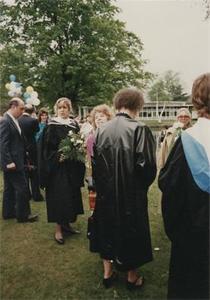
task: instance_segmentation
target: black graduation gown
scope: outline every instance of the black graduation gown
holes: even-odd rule
[[[152,253],[148,214],[147,206],[148,204],[147,193],[149,186],[153,181],[156,174],[155,151],[155,143],[151,132],[148,127],[132,119],[126,114],[118,114],[114,119],[101,126],[96,135],[96,142],[94,151],[93,168],[93,174],[96,185],[97,197],[94,215],[96,222],[98,238],[98,251],[103,259],[111,259],[115,261],[118,269],[124,271],[136,268],[152,260]]]
[[[172,243],[169,272],[168,295],[168,299],[209,299],[209,205],[210,197],[208,193],[203,191],[198,187],[193,178],[185,157],[181,138],[179,138],[171,151],[165,166],[160,172],[159,179],[159,186],[162,192],[162,212],[164,221],[165,231]]]
[[[61,140],[65,138],[70,130],[77,132],[79,128],[76,122],[72,121],[69,126],[51,121],[46,128],[43,137],[43,147],[42,151],[43,155],[43,164],[46,168],[42,168],[41,177],[45,179],[44,184],[42,179],[42,186],[44,185],[46,189],[46,198],[47,208],[48,222],[55,222],[60,224],[64,223],[75,222],[78,214],[83,214],[83,207],[81,193],[80,189],[83,185],[85,169],[84,163],[67,160],[63,162],[59,162],[58,148]]]

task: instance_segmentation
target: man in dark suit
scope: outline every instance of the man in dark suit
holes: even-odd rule
[[[2,214],[4,219],[14,218],[16,217],[18,222],[33,222],[37,220],[38,216],[30,214],[30,208],[29,201],[27,184],[24,167],[25,163],[24,159],[25,157],[25,149],[24,142],[19,124],[17,119],[21,116],[24,110],[24,102],[19,98],[15,97],[10,100],[9,104],[9,108],[0,122],[0,137],[1,141],[0,156],[0,164],[4,174],[4,181],[3,204]]]
[[[35,202],[36,201],[43,201],[43,197],[40,192],[39,185],[38,173],[37,164],[38,164],[37,159],[38,161],[37,152],[37,147],[35,137],[36,134],[39,130],[39,124],[38,120],[32,117],[32,114],[36,112],[35,111],[34,107],[30,104],[26,104],[25,107],[25,111],[22,115],[18,120],[21,129],[25,139],[25,142],[27,154],[27,163],[28,165],[27,176],[29,191],[31,186],[31,195]]]

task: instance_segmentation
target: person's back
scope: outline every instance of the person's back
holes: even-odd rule
[[[38,169],[37,171],[38,165],[38,157],[36,140],[35,138],[36,134],[39,130],[39,125],[38,120],[33,117],[32,116],[32,115],[35,111],[34,107],[30,104],[26,104],[25,107],[25,112],[18,120],[22,131],[24,136],[26,149],[27,153],[27,167],[26,174],[28,182],[28,188],[29,192],[34,200],[35,201],[43,201],[43,197],[41,194],[39,187],[39,182]]]
[[[210,74],[204,74],[195,80],[192,90],[192,102],[199,115],[198,121],[191,127],[182,132],[181,136],[176,142],[170,153],[165,165],[160,172],[159,179],[159,186],[162,192],[162,210],[165,229],[166,233],[172,244],[169,270],[168,295],[168,299],[209,299],[209,207],[210,185],[210,146],[208,138],[210,135],[210,100],[209,96],[210,80]]]
[[[33,107],[27,107],[26,105],[25,112],[18,120],[21,128],[23,132],[25,138],[26,148],[29,153],[29,158],[32,162],[33,164],[37,164],[37,152],[35,135],[39,130],[39,125],[38,120],[34,118],[30,115],[33,111]]]
[[[143,284],[143,277],[138,277],[135,269],[143,264],[152,260],[152,254],[147,207],[147,191],[149,186],[155,178],[156,171],[154,139],[149,128],[138,122],[135,119],[143,104],[143,97],[140,91],[133,89],[124,89],[119,91],[114,99],[115,107],[118,111],[114,119],[101,126],[96,133],[96,140],[94,149],[93,170],[93,175],[95,180],[97,196],[94,217],[96,219],[98,234],[98,247],[96,251],[99,252],[104,264],[104,277],[103,284],[108,288],[116,276],[110,276],[111,267],[110,260],[114,260],[118,269],[122,271],[128,271],[128,279],[127,286],[129,289],[140,288]]]
[[[136,167],[135,154],[137,143],[137,139],[135,142],[137,132],[145,132],[145,126],[132,119],[127,115],[124,116],[119,114],[114,119],[110,121],[106,124],[102,126],[98,132],[96,139],[96,145],[98,154],[101,154],[101,160],[105,160],[104,161],[103,167],[107,166],[107,173],[102,174],[99,169],[100,176],[97,176],[96,181],[101,183],[100,186],[104,186],[104,182],[109,181],[113,186],[109,188],[114,191],[116,197],[119,192],[123,198],[130,197],[129,193],[135,188],[135,181],[133,177],[135,174]],[[124,187],[120,192],[121,186],[123,184]],[[109,179],[112,178],[112,181]]]
[[[36,133],[39,129],[38,120],[34,118],[27,114],[23,114],[19,119],[19,123],[21,127],[21,128],[24,132],[24,135],[27,140],[28,143],[33,144],[35,143],[35,135]]]

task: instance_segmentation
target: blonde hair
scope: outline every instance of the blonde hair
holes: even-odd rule
[[[113,115],[113,114],[109,106],[105,104],[100,104],[102,105],[95,106],[91,112],[90,114],[92,118],[92,124],[94,128],[95,129],[96,129],[95,118],[96,113],[102,113],[106,115],[107,116],[107,120],[108,120],[112,119]]]
[[[62,97],[60,98],[59,98],[56,102],[54,106],[54,111],[56,116],[57,116],[58,106],[61,102],[65,103],[67,106],[70,113],[72,110],[72,104],[70,99],[66,97]]]
[[[210,73],[206,73],[201,75],[194,81],[192,88],[192,102],[194,106],[197,111],[199,116],[203,116],[207,113],[208,114],[210,114]]]

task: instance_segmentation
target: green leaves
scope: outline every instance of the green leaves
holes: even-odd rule
[[[71,131],[69,131],[69,133],[66,138],[60,141],[58,153],[60,153],[60,162],[67,160],[81,161],[81,162],[85,163],[85,158],[86,154],[85,147],[85,142],[83,137],[78,133],[74,133]]]
[[[178,73],[174,73],[173,71],[169,70],[161,77],[156,80],[149,90],[148,94],[151,101],[186,101],[188,97],[188,95],[187,94],[183,92],[183,89]]]
[[[53,105],[57,97],[64,96],[70,97],[75,104],[92,105],[110,100],[118,89],[125,86],[134,85],[143,88],[151,78],[151,74],[144,71],[146,61],[142,59],[143,44],[139,38],[132,33],[125,30],[125,24],[116,19],[115,14],[120,10],[109,0],[30,0],[20,1],[16,0],[15,5],[11,6],[0,4],[2,9],[1,16],[3,22],[0,28],[0,37],[4,46],[11,49],[22,46],[23,52],[19,52],[20,60],[27,61],[30,69],[23,72],[19,79],[22,83],[30,72],[30,85],[35,84],[41,99],[45,99],[46,103]],[[13,74],[17,65],[17,61],[10,59],[0,63],[8,66]],[[7,80],[8,73],[3,71],[3,82]]]

